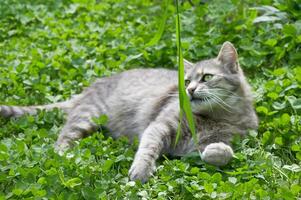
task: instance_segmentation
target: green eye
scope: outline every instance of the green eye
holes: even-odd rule
[[[185,80],[185,84],[186,88],[190,83],[190,80]]]
[[[213,75],[211,74],[205,74],[204,76],[203,74],[202,81],[206,82],[210,81],[213,77]]]

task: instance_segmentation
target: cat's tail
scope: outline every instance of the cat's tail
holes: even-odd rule
[[[58,108],[63,110],[66,112],[73,108],[74,102],[75,101],[69,100],[67,101],[56,103],[46,105],[30,106],[14,106],[0,105],[0,116],[8,118],[11,117],[17,117],[21,116],[25,114],[36,114],[38,110],[51,110],[55,108]]]

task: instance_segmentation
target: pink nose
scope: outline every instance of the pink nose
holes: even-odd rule
[[[190,95],[192,95],[194,92],[196,88],[192,87],[191,87],[187,89]]]

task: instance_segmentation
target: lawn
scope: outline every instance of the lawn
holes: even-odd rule
[[[145,184],[129,181],[127,174],[138,144],[130,145],[125,137],[114,141],[105,131],[100,130],[93,135],[82,140],[64,156],[57,155],[52,148],[64,121],[64,113],[58,110],[49,112],[41,111],[35,116],[26,116],[16,119],[0,119],[0,199],[176,199],[301,199],[301,4],[300,0],[216,1],[205,1],[193,0],[181,2],[180,7],[182,47],[184,58],[191,61],[196,61],[215,56],[224,41],[231,41],[238,50],[240,64],[252,85],[256,101],[254,102],[260,121],[258,132],[251,131],[248,138],[234,140],[235,158],[227,166],[219,168],[205,164],[196,153],[180,158],[173,158],[165,156],[157,162],[157,173]],[[80,92],[98,77],[111,75],[128,69],[140,67],[160,67],[176,69],[177,63],[176,28],[176,8],[173,1],[109,0],[1,0],[0,7],[0,104],[19,105],[45,104],[66,100],[71,96]]]

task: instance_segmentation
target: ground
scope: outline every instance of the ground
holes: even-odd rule
[[[63,113],[57,110],[50,112],[41,112],[36,116],[25,116],[18,119],[0,119],[0,199],[211,199],[293,199],[300,198],[301,186],[301,136],[301,6],[300,1],[278,1],[268,0],[250,1],[201,1],[193,0],[194,7],[186,0],[180,5],[183,53],[186,60],[195,61],[215,56],[223,41],[231,41],[238,50],[240,64],[252,85],[256,99],[254,103],[260,119],[259,132],[251,131],[249,136],[242,140],[235,140],[235,158],[226,167],[218,168],[205,164],[196,153],[180,158],[164,157],[158,161],[156,174],[145,184],[129,181],[127,174],[138,144],[130,146],[125,138],[114,140],[101,131],[79,142],[77,146],[62,157],[54,153],[53,146],[63,122]],[[176,45],[175,8],[172,1],[106,0],[102,1],[92,0],[1,0],[0,12],[0,103],[11,105],[45,104],[64,100],[81,91],[98,77],[105,76],[135,67],[155,67],[176,68]]]

